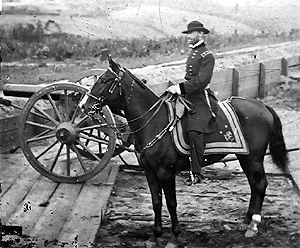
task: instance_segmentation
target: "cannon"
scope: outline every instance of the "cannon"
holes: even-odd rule
[[[92,178],[103,170],[113,156],[119,155],[125,150],[132,150],[128,147],[132,144],[125,133],[128,127],[123,123],[124,118],[116,114],[113,114],[109,107],[103,107],[94,120],[83,113],[78,104],[88,91],[90,86],[103,74],[104,70],[100,69],[93,69],[79,73],[70,79],[48,84],[29,85],[21,84],[5,84],[3,88],[4,96],[24,97],[29,99],[23,107],[12,105],[22,110],[19,122],[19,132],[20,146],[24,155],[32,167],[42,175],[56,182],[63,183],[82,183]],[[116,135],[116,129],[119,128],[120,133],[125,135]]]

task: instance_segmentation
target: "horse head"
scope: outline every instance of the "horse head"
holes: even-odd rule
[[[86,114],[87,113],[96,108],[101,108],[105,105],[107,105],[120,109],[122,108],[122,105],[120,97],[122,96],[122,87],[121,82],[123,78],[125,71],[120,65],[113,61],[113,59],[108,55],[109,64],[109,68],[102,74],[79,104]]]

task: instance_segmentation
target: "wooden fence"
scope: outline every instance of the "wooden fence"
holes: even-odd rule
[[[213,91],[218,92],[217,96],[220,101],[230,96],[253,97],[258,97],[262,98],[266,96],[274,84],[280,81],[280,75],[288,75],[288,71],[292,68],[300,69],[300,55],[289,58],[279,58],[264,62],[245,65],[230,69],[215,70],[211,83],[211,87]],[[8,152],[19,146],[18,131],[19,116],[9,117],[11,118],[0,119],[0,153]],[[161,95],[171,83],[166,82],[149,86],[156,94]]]
[[[211,83],[211,87],[213,91],[218,92],[217,96],[220,101],[230,96],[251,97],[258,97],[262,98],[266,96],[274,84],[280,81],[280,76],[283,75],[287,76],[290,68],[300,68],[300,55],[288,58],[279,58],[259,63],[250,64],[228,69],[215,70],[213,76]],[[166,83],[151,85],[149,86],[153,91],[159,95],[163,93],[165,89],[170,85],[167,81]]]

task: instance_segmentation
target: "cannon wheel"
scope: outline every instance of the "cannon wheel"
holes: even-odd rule
[[[115,126],[114,118],[109,108],[104,107],[97,123],[93,122],[88,116],[82,113],[77,103],[83,98],[87,91],[87,88],[73,83],[54,83],[34,93],[25,105],[21,115],[19,131],[22,151],[30,164],[40,173],[51,180],[62,183],[81,183],[93,177],[100,172],[107,164],[114,153],[116,142],[116,135],[112,126]]]

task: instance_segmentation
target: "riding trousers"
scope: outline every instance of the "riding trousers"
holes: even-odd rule
[[[190,148],[191,158],[191,169],[193,173],[197,174],[201,174],[201,167],[203,167],[203,156],[206,143],[205,134],[197,131],[189,131],[188,134],[188,139]]]

